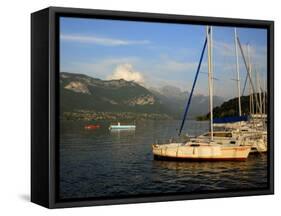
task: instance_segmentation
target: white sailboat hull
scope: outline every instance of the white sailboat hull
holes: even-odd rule
[[[250,153],[258,153],[256,152],[262,153],[267,152],[267,135],[263,136],[254,136],[250,134],[246,134],[242,135],[238,135],[234,138],[230,139],[225,137],[214,137],[214,139],[218,145],[219,144],[222,145],[222,146],[230,144],[232,142],[241,143],[244,145],[251,146],[251,150]],[[206,137],[200,136],[194,139],[199,140],[203,141],[207,139]],[[240,137],[241,137],[244,136],[244,139],[240,141],[239,138]]]
[[[263,153],[267,152],[267,143],[266,139],[257,139],[259,140],[249,141],[248,140],[249,145],[251,145],[252,146],[251,153],[255,153],[260,152],[258,153]]]
[[[176,159],[183,160],[246,160],[250,152],[251,148],[250,146],[231,146],[209,145],[207,144],[198,146],[190,144],[174,143],[169,144],[165,144],[161,145],[155,144],[152,146],[153,150],[153,154],[156,159],[169,159],[178,160]]]

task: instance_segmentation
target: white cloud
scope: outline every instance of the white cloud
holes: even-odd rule
[[[88,43],[106,46],[117,46],[136,45],[141,45],[148,44],[151,42],[147,40],[125,40],[113,38],[101,37],[96,36],[92,35],[90,36],[80,35],[62,34],[60,37],[61,40],[75,42],[84,43]]]
[[[107,79],[114,80],[119,79],[123,79],[127,81],[133,81],[142,84],[144,83],[144,79],[143,75],[139,72],[134,70],[133,66],[130,64],[122,64],[117,66],[112,74],[107,77]]]
[[[112,74],[112,71],[119,65],[128,63],[134,65],[138,63],[139,62],[139,58],[131,56],[132,57],[124,57],[114,58],[110,57],[98,60],[96,59],[85,61],[80,61],[68,62],[65,64],[61,64],[61,71],[64,71],[76,73],[83,73],[96,78],[106,79],[106,77],[110,74]]]

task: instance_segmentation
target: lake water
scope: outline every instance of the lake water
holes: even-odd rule
[[[151,146],[153,142],[158,139],[168,139],[177,134],[176,128],[179,128],[180,121],[141,121],[136,123],[136,130],[126,131],[108,131],[108,122],[101,123],[102,127],[95,130],[85,130],[84,127],[89,122],[69,121],[61,121],[60,150],[60,186],[59,197],[63,199],[72,198],[90,198],[115,197],[141,195],[199,192],[214,190],[231,190],[263,188],[267,187],[267,156],[258,154],[250,155],[246,162],[186,162],[154,161]],[[189,120],[186,124],[184,133],[191,135],[198,135],[208,130],[208,123]]]

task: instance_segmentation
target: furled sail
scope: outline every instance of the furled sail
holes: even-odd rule
[[[178,135],[180,136],[185,122],[186,118],[190,105],[191,101],[195,86],[199,73],[201,66],[201,65],[203,58],[207,43],[207,39],[206,37],[204,44],[202,52],[200,58],[196,73],[194,81],[192,87],[189,97],[188,101],[187,102],[185,111],[183,117],[181,125],[179,131]]]

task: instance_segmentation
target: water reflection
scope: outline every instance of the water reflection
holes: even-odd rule
[[[87,122],[75,122],[67,121],[61,123],[60,150],[60,196],[64,198],[114,196],[143,194],[184,192],[200,191],[216,189],[244,189],[262,187],[267,186],[267,160],[266,156],[254,155],[249,157],[246,162],[191,162],[154,161],[151,146],[157,139],[169,139],[177,134],[176,128],[180,125],[180,121],[143,121],[137,122],[137,126],[135,130],[108,130],[109,122],[100,122],[101,127],[94,130],[85,130],[84,127]],[[200,134],[208,130],[208,122],[198,122],[189,120],[183,133],[187,133],[191,135]]]
[[[133,128],[129,128],[131,129],[111,129],[110,131],[110,135],[113,136],[117,136],[119,138],[123,137],[121,136],[126,137],[131,136],[135,136],[135,129]]]
[[[216,173],[218,173],[222,171],[227,171],[235,169],[239,169],[241,172],[246,171],[248,171],[252,169],[256,169],[257,164],[261,164],[267,161],[267,154],[253,154],[255,155],[250,155],[247,161],[227,161],[205,162],[186,162],[172,161],[154,160],[153,162],[153,166],[158,169],[163,169],[180,170],[184,171],[185,170],[195,170],[199,172],[203,171],[201,170],[210,171]]]

